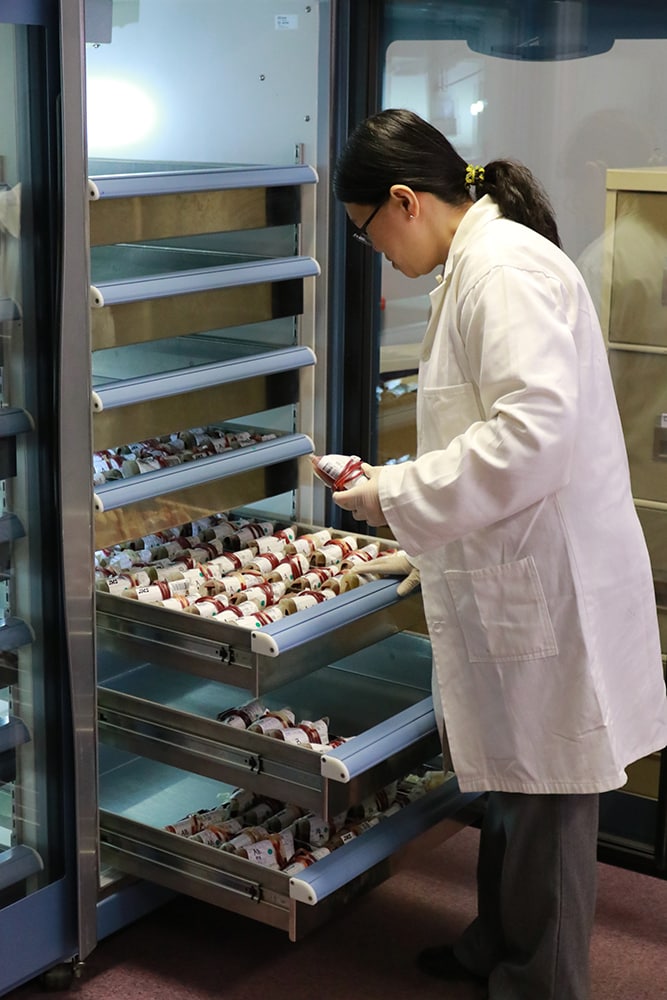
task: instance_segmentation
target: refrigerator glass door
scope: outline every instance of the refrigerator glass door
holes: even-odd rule
[[[634,490],[652,549],[666,499],[660,484],[661,439],[659,397],[664,391],[664,315],[664,194],[652,193],[648,182],[630,184],[631,194],[619,196],[618,220],[605,215],[608,176],[622,173],[660,175],[667,160],[667,139],[663,125],[663,69],[667,55],[667,14],[663,5],[639,2],[630,17],[625,6],[594,0],[587,4],[523,0],[491,10],[487,3],[456,0],[426,5],[410,0],[386,0],[377,10],[377,75],[351,82],[358,107],[362,87],[370,104],[377,86],[376,108],[411,108],[442,131],[468,163],[485,165],[495,158],[514,158],[526,164],[541,181],[554,207],[563,247],[582,272],[611,340],[630,342],[630,350],[611,352],[631,461]],[[375,356],[366,367],[377,375],[360,394],[377,387],[377,404],[366,422],[349,421],[341,450],[367,456],[374,465],[415,456],[416,376],[432,291],[440,268],[416,279],[407,278],[375,254],[372,274],[353,299],[356,312],[362,295],[370,302],[368,327],[362,340],[375,344]],[[627,786],[602,798],[601,850],[615,861],[664,875],[667,865],[667,772],[659,754],[630,766]],[[605,252],[611,235],[629,224],[642,234],[628,260],[636,270],[632,283],[633,309],[624,313],[618,284],[619,256],[613,258],[614,285],[607,288],[612,310],[605,302]],[[647,386],[655,407],[641,444],[641,416],[646,414]],[[366,23],[358,9],[349,37],[357,37]],[[644,191],[641,212],[630,212],[624,200],[635,203],[637,191]]]
[[[63,666],[55,626],[59,595],[53,583],[56,567],[58,527],[43,516],[53,503],[43,471],[45,454],[53,445],[48,414],[54,403],[47,373],[39,368],[52,351],[49,306],[52,296],[50,275],[39,272],[35,218],[38,210],[39,184],[35,175],[36,163],[30,159],[31,118],[26,75],[35,40],[24,27],[0,23],[0,60],[4,93],[12,96],[2,104],[3,138],[0,159],[0,487],[0,829],[0,902],[8,903],[33,891],[62,874],[63,856],[53,833],[61,826],[58,801],[48,789],[62,758],[62,722],[53,681]]]
[[[667,18],[661,5],[641,3],[630,19],[619,6],[596,1],[588,3],[517,2],[490,15],[488,4],[452,1],[433,5],[389,1],[382,5],[382,108],[405,107],[415,110],[444,132],[467,162],[482,164],[506,155],[526,163],[543,184],[553,204],[565,250],[578,264],[598,305],[600,297],[605,200],[606,168],[660,166],[667,156],[664,131],[657,124],[663,120],[662,68],[667,54]],[[415,372],[429,305],[428,293],[435,285],[437,271],[415,280],[406,278],[383,259],[379,296],[379,377],[376,453],[370,461],[399,460],[414,453]]]
[[[58,4],[0,2],[0,340],[0,994],[77,955],[74,895],[77,841],[73,828],[72,736],[66,633],[63,627],[62,530],[57,472],[62,458],[58,437],[60,327],[58,314],[62,273],[57,242],[66,227],[61,218],[57,153],[62,135],[57,126],[65,98],[60,75]],[[73,39],[81,28],[77,4],[69,4]]]

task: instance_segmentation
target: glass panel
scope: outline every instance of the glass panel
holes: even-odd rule
[[[596,302],[600,304],[606,175],[607,168],[654,166],[667,162],[667,138],[664,115],[664,67],[667,56],[664,5],[645,3],[633,6],[633,17],[624,16],[620,6],[598,2],[557,4],[544,1],[506,4],[491,14],[488,4],[454,2],[435,4],[392,2],[385,3],[386,54],[382,106],[411,108],[440,128],[469,162],[484,164],[497,157],[511,157],[525,162],[545,186],[555,209],[565,250],[579,264]],[[433,275],[410,281],[382,261],[381,374],[395,371],[398,356],[402,367],[417,366],[417,351],[428,313],[427,293],[434,285]],[[393,451],[390,440],[392,412],[379,411],[379,447],[384,455]]]
[[[100,350],[93,352],[93,384],[95,388],[120,380],[173,371],[260,354],[294,344],[296,339],[296,322],[294,317],[285,317],[267,322],[198,334],[155,341],[145,344],[131,344],[124,347]]]
[[[410,107],[440,129],[469,163],[484,165],[497,157],[523,161],[542,182],[554,207],[564,248],[581,270],[611,342],[610,358],[627,444],[633,488],[650,551],[658,596],[663,652],[667,652],[667,626],[665,622],[667,502],[663,468],[667,448],[665,383],[667,228],[665,174],[667,147],[664,110],[664,67],[667,56],[667,23],[664,4],[641,1],[630,6],[597,0],[556,4],[545,0],[512,0],[493,9],[486,3],[454,2],[427,4],[398,0],[384,4],[386,52],[382,107]],[[415,364],[428,313],[428,291],[435,286],[435,272],[416,281],[405,278],[382,261],[381,374],[406,366],[411,355]],[[660,757],[654,754],[629,768],[621,816],[612,818],[608,804],[603,806],[603,839],[616,835],[638,841],[635,819],[642,816],[641,804],[658,797]],[[386,384],[380,396],[378,446],[383,457],[392,451],[393,409],[386,405]],[[656,820],[651,812],[641,850],[652,847]]]
[[[52,311],[53,295],[47,268],[41,266],[49,236],[45,178],[40,176],[40,152],[44,138],[45,84],[32,59],[44,59],[43,31],[0,23],[0,137],[0,425],[15,412],[17,433],[0,431],[0,906],[41,888],[62,874],[62,805],[54,791],[63,792],[62,701],[64,660],[58,633],[58,526],[44,519],[44,513],[55,508],[54,496],[48,494],[55,435],[53,380],[55,354]],[[33,102],[40,93],[44,107],[35,114]],[[39,239],[33,228],[33,220],[40,218]]]

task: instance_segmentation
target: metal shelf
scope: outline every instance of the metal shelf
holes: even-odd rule
[[[312,440],[304,434],[292,434],[217,456],[185,463],[176,467],[167,468],[121,480],[110,481],[97,487],[94,497],[94,508],[97,513],[102,513],[167,494],[269,466],[313,453],[314,449]]]
[[[197,268],[188,271],[167,273],[99,283],[91,286],[90,303],[93,309],[179,295],[190,294],[265,282],[272,283],[320,275],[320,267],[312,257],[296,256],[265,261],[261,260],[213,267]]]
[[[255,377],[265,377],[276,373],[295,370],[316,364],[316,356],[309,347],[290,347],[269,352],[151,376],[142,376],[98,388],[92,395],[93,411],[97,413],[111,409],[230,383]]]

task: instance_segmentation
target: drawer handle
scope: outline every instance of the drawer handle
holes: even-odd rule
[[[654,428],[653,445],[653,459],[657,461],[667,461],[667,422],[665,422],[665,415],[663,414],[658,419]]]
[[[245,763],[251,773],[252,772],[259,774],[263,772],[263,758],[259,755],[251,755],[245,758]]]

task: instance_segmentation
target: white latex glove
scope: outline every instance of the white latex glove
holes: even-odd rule
[[[371,560],[358,567],[356,571],[362,574],[370,573],[389,576],[402,576],[406,578],[399,584],[397,590],[398,596],[405,596],[420,586],[420,571],[412,564],[404,551],[400,550],[398,552]]]
[[[373,527],[381,526],[387,523],[380,504],[378,478],[382,467],[374,467],[366,463],[362,463],[362,469],[366,477],[353,487],[346,490],[335,492],[332,495],[334,502],[343,509],[350,511],[354,519],[358,521],[364,521]]]

